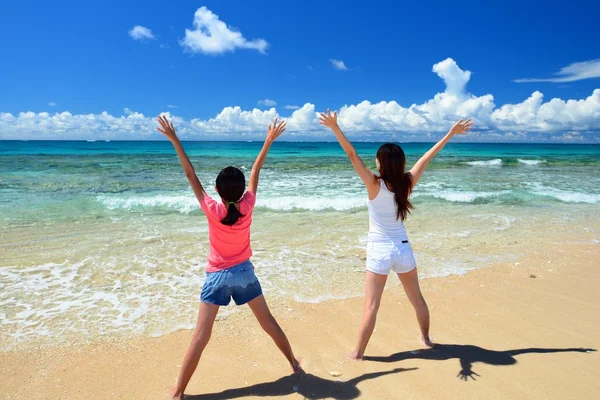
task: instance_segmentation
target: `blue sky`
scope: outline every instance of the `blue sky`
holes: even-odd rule
[[[0,25],[0,41],[4,54],[0,69],[0,138],[46,139],[92,138],[155,139],[152,127],[154,116],[166,111],[174,117],[184,136],[191,139],[228,139],[261,137],[265,122],[273,116],[290,117],[291,138],[323,140],[324,133],[315,123],[314,113],[328,108],[340,110],[340,123],[351,136],[368,140],[392,134],[415,140],[433,139],[456,118],[473,114],[481,129],[472,140],[598,141],[600,118],[600,80],[600,43],[597,32],[598,2],[571,2],[506,1],[493,6],[483,2],[412,2],[380,1],[372,3],[343,2],[221,1],[161,1],[47,2],[17,1],[3,3],[4,22]],[[197,11],[206,30],[226,28],[226,35],[205,39],[193,19]],[[514,82],[525,78],[550,79],[554,82]],[[447,83],[458,79],[458,88],[447,89]],[[544,104],[555,98],[564,100],[564,104]],[[288,106],[301,107],[296,117]]]

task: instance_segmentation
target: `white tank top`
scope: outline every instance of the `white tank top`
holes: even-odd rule
[[[369,220],[370,224],[369,235],[369,240],[374,241],[386,241],[391,240],[395,242],[408,240],[408,238],[402,220],[396,218],[397,213],[397,209],[394,198],[394,193],[389,190],[383,180],[379,178],[380,188],[378,195],[372,200],[368,200]]]

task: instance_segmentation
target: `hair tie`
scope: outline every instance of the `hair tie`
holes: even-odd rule
[[[235,204],[235,202],[229,202],[229,205]]]

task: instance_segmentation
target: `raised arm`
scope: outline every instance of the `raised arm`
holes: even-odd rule
[[[448,142],[456,134],[464,134],[472,129],[473,123],[470,118],[464,121],[462,119],[455,123],[446,135],[438,142],[418,160],[409,172],[413,186],[417,184],[429,163]]]
[[[186,154],[175,132],[173,124],[167,120],[167,118],[163,116],[159,116],[158,121],[161,126],[156,129],[168,138],[173,145],[179,158],[180,162],[182,166],[194,193],[199,202],[202,202],[205,192],[196,174],[192,164]]]
[[[341,146],[350,160],[354,168],[366,186],[370,199],[376,196],[379,189],[377,180],[374,174],[364,163],[357,153],[354,147],[339,127],[337,121],[337,111],[332,114],[328,108],[327,114],[321,113],[319,117],[319,123],[326,126],[332,130]]]
[[[260,152],[252,168],[248,189],[249,192],[256,194],[257,190],[260,172],[272,144],[286,129],[286,122],[282,121],[278,123],[278,118],[275,118],[274,123],[269,125],[266,139]]]

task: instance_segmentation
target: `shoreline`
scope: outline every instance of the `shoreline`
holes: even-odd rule
[[[295,398],[499,398],[592,398],[600,392],[594,371],[600,370],[600,354],[591,351],[600,349],[600,298],[595,287],[600,275],[597,267],[600,251],[597,244],[549,244],[533,249],[516,261],[470,271],[466,274],[423,279],[422,289],[432,313],[432,336],[441,346],[433,350],[423,350],[418,339],[418,330],[413,311],[397,283],[391,284],[384,294],[376,328],[366,353],[368,361],[357,362],[346,359],[343,354],[352,347],[362,310],[362,297],[312,303],[297,303],[290,299],[270,301],[273,312],[287,334],[307,373],[304,377],[289,376],[289,366],[255,321],[247,307],[216,323],[212,339],[188,388],[190,394],[213,393],[192,398],[218,399],[260,396]],[[164,336],[117,341],[103,340],[85,344],[3,352],[0,356],[0,397],[13,399],[58,398],[119,398],[162,399],[175,380],[192,332],[181,330]]]

